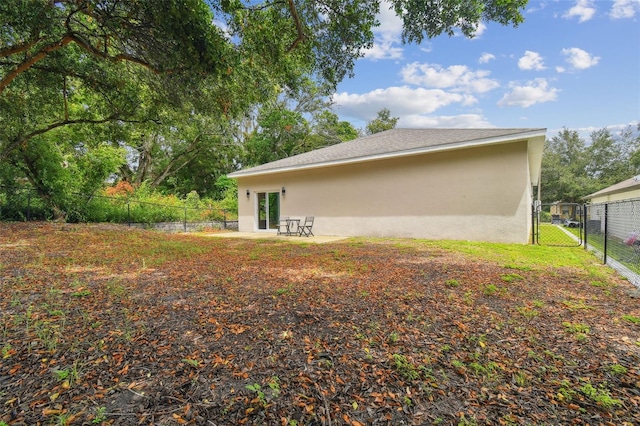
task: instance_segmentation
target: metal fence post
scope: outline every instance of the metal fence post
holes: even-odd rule
[[[583,236],[584,246],[585,250],[586,250],[588,246],[588,241],[587,243],[588,237],[588,206],[585,202],[585,204],[583,204],[583,215],[584,213],[583,220]]]
[[[535,203],[532,203],[531,208],[531,235],[532,245],[535,245],[535,213],[536,206],[535,208]]]
[[[603,249],[604,253],[603,258],[604,264],[607,264],[607,253],[608,243],[607,245],[608,237],[608,209],[609,205],[607,202],[604,206],[604,238]]]
[[[223,223],[224,229],[227,229],[227,214],[226,216],[227,210],[225,209],[223,209]]]
[[[129,227],[131,227],[131,223],[130,206],[130,201],[127,201],[127,222]]]
[[[185,205],[184,210],[184,232],[187,232],[187,208]]]

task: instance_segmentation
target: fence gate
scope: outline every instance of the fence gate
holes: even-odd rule
[[[532,243],[547,246],[558,246],[569,247],[582,245],[584,233],[584,210],[582,204],[572,203],[564,203],[542,204],[539,202],[535,202],[532,207]]]

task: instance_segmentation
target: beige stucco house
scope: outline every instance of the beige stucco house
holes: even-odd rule
[[[313,232],[318,235],[400,237],[527,243],[530,235],[532,202],[537,196],[535,189],[539,182],[546,128],[524,129],[394,129],[239,171],[228,175],[238,180],[239,202],[239,230],[251,232],[275,232],[279,217],[315,217]]]
[[[585,199],[594,204],[640,198],[640,175],[639,175],[618,183],[586,196]]]

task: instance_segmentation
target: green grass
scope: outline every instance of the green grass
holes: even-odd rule
[[[622,241],[610,238],[607,241],[607,256],[616,260],[632,271],[636,273],[640,274],[640,254],[633,251],[634,250]],[[588,234],[587,239],[587,243],[596,250],[604,254],[604,240],[601,235],[590,237]]]
[[[466,254],[478,260],[484,260],[504,265],[508,268],[524,272],[546,270],[556,270],[562,268],[567,268],[585,271],[595,280],[606,281],[614,272],[606,268],[602,268],[599,260],[586,250],[576,247],[564,247],[535,245],[529,244],[525,245],[461,241],[435,241],[421,240],[416,243],[423,247],[432,248],[438,248]],[[512,274],[512,278],[524,274]]]
[[[549,224],[550,223],[541,223],[539,226],[539,243],[543,245],[565,246],[574,247],[579,245],[579,242],[566,233],[567,232],[576,237],[580,240],[580,228],[571,228]]]

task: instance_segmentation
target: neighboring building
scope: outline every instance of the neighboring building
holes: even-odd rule
[[[550,212],[552,219],[552,223],[564,223],[568,220],[575,220],[581,213],[581,205],[576,203],[570,203],[562,202],[558,201],[551,204],[550,207]]]
[[[605,233],[605,212],[604,203],[615,203],[608,208],[613,209],[618,203],[616,211],[623,208],[623,204],[631,207],[635,203],[623,203],[621,201],[636,199],[640,199],[640,175],[638,175],[586,196],[584,199],[592,205],[588,208],[587,227],[587,231],[591,233],[596,232]],[[618,226],[609,226],[608,235],[622,240],[627,237],[630,231],[640,231],[639,229],[631,229],[638,223],[637,216],[634,217],[630,210],[629,214],[624,214],[628,219]],[[613,213],[613,216],[622,216],[619,214]]]
[[[239,200],[239,231],[275,232],[279,217],[315,217],[313,232],[318,235],[401,237],[527,243],[530,237],[532,204],[536,197],[535,188],[539,183],[546,128],[527,129],[394,129],[232,173],[228,176],[238,180]]]
[[[631,199],[636,198],[640,198],[640,175],[631,178],[608,187],[584,197],[584,199],[593,204]]]

